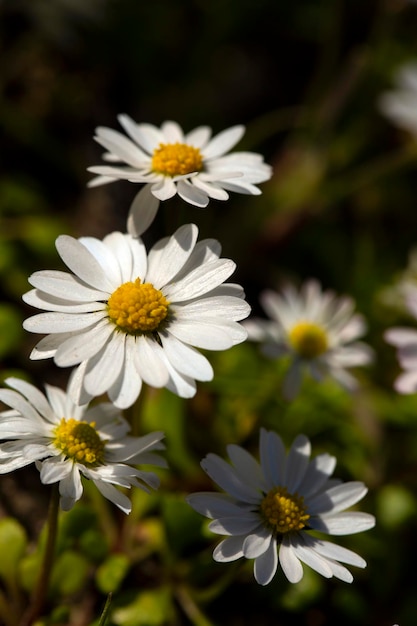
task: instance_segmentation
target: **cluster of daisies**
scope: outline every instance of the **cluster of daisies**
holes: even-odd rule
[[[35,463],[44,484],[59,483],[62,509],[69,510],[83,493],[82,479],[92,480],[101,493],[127,514],[132,506],[122,487],[157,488],[159,479],[154,472],[138,469],[138,465],[166,466],[158,452],[165,448],[161,431],[134,438],[121,412],[135,404],[144,384],[157,388],[165,388],[185,399],[196,394],[196,383],[213,379],[212,365],[200,350],[225,350],[248,339],[261,343],[264,354],[272,358],[285,358],[288,365],[282,392],[289,401],[298,394],[305,372],[318,381],[329,376],[350,391],[358,384],[350,369],[371,363],[373,351],[360,340],[367,329],[363,317],[355,312],[353,300],[323,290],[318,282],[311,279],[298,289],[289,284],[281,292],[267,291],[260,296],[267,318],[246,320],[251,311],[241,286],[228,280],[236,268],[234,261],[221,257],[221,244],[215,239],[199,239],[196,224],[185,224],[147,249],[141,237],[154,221],[161,203],[176,195],[195,207],[206,207],[210,200],[227,201],[230,192],[253,195],[261,193],[257,185],[268,180],[273,172],[260,155],[249,152],[229,152],[243,136],[244,126],[235,126],[212,137],[210,128],[202,125],[186,135],[177,123],[168,120],[159,128],[150,124],[138,124],[124,114],[118,118],[124,132],[99,127],[95,139],[106,151],[103,156],[105,164],[88,168],[94,175],[90,187],[125,180],[142,184],[127,215],[126,233],[112,232],[103,238],[59,236],[55,247],[68,271],[41,270],[29,276],[32,289],[22,297],[27,304],[42,311],[24,321],[25,330],[44,335],[30,355],[33,360],[52,358],[58,367],[72,368],[66,391],[47,385],[44,394],[28,382],[10,377],[0,392],[0,401],[10,408],[0,413],[0,474]],[[243,557],[254,560],[254,576],[259,585],[269,584],[279,565],[287,579],[296,584],[303,576],[303,562],[322,575],[352,582],[352,575],[345,565],[364,567],[367,563],[356,553],[318,537],[317,533],[344,536],[370,529],[376,523],[372,514],[345,510],[362,500],[367,490],[362,482],[342,482],[332,477],[337,459],[325,453],[311,458],[311,443],[304,435],[297,436],[287,453],[279,434],[260,429],[259,460],[239,445],[228,445],[229,462],[210,453],[200,465],[223,492],[194,493],[186,499],[194,509],[211,520],[209,529],[225,537],[214,549],[214,560],[225,563]],[[417,331],[391,329],[386,339],[397,346],[405,373],[397,383],[398,390],[408,392],[417,388]],[[417,316],[417,288],[408,295],[409,308]],[[110,401],[89,406],[93,399],[106,393]],[[410,87],[417,87],[408,73],[401,78]],[[394,110],[388,97],[383,107]]]

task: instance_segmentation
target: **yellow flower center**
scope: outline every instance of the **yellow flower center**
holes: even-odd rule
[[[62,418],[60,424],[54,429],[55,438],[53,442],[55,446],[71,459],[89,466],[96,466],[103,463],[105,442],[101,439],[95,428],[95,422],[80,421],[72,418],[68,419]]]
[[[289,532],[301,530],[305,525],[310,516],[306,511],[303,497],[297,494],[289,494],[286,488],[282,487],[275,487],[268,492],[261,502],[260,508],[260,512],[266,524],[275,534],[284,534]]]
[[[312,359],[320,355],[326,351],[328,347],[328,338],[324,329],[320,325],[305,321],[300,321],[289,331],[289,341],[295,351],[302,357],[306,359]]]
[[[110,297],[108,301],[108,315],[111,321],[121,330],[130,334],[134,334],[151,333],[156,330],[167,316],[169,303],[160,290],[155,289],[151,283],[141,283],[140,277],[133,282],[126,282],[116,289]]]
[[[157,173],[172,177],[191,173],[201,171],[203,167],[203,158],[198,148],[177,142],[173,144],[159,144],[159,147],[154,150],[152,158],[152,170]]]

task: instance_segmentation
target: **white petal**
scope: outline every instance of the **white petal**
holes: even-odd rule
[[[87,392],[95,396],[101,395],[111,387],[118,377],[124,364],[125,336],[115,330],[106,344],[99,357],[90,359],[86,371],[84,379],[84,385]]]
[[[127,229],[128,233],[135,237],[141,236],[149,227],[153,222],[158,210],[160,203],[156,196],[152,193],[150,184],[146,184],[135,197],[130,207],[129,214],[127,220]]]
[[[150,251],[148,257],[148,269],[146,281],[150,282],[160,289],[166,285],[178,272],[187,260],[195,246],[198,234],[198,228],[193,224],[185,224],[176,231],[173,236],[169,238],[168,242],[158,242]],[[163,293],[170,299],[166,292],[166,288]]]
[[[169,333],[164,332],[159,334],[163,348],[168,359],[174,368],[181,373],[201,381],[205,381],[212,380],[213,376],[213,370],[208,360],[196,350],[180,341]]]
[[[225,201],[229,198],[229,194],[225,190],[214,184],[209,183],[204,181],[200,176],[196,176],[191,179],[191,183],[196,187],[202,191],[205,195],[216,200]]]
[[[285,467],[286,455],[285,448],[281,439],[278,434],[272,431],[269,432],[261,427],[260,436],[260,456],[262,469],[267,485],[268,490],[274,487],[284,484],[285,474]]]
[[[131,510],[131,503],[128,497],[122,493],[112,485],[100,480],[93,480],[96,486],[103,496],[112,502],[125,513],[129,514]]]
[[[256,558],[263,554],[269,548],[272,538],[272,532],[263,526],[259,528],[258,527],[257,531],[247,536],[243,544],[243,553],[246,558]]]
[[[22,394],[36,410],[42,416],[49,421],[54,421],[54,415],[52,410],[44,395],[34,386],[23,380],[12,377],[5,379],[5,382],[8,386]]]
[[[230,562],[240,558],[243,556],[242,545],[245,537],[239,536],[231,536],[228,537],[218,544],[213,553],[213,559],[218,562]]]
[[[142,381],[135,365],[135,359],[136,345],[133,337],[127,337],[125,345],[125,360],[119,376],[113,384],[108,390],[108,394],[110,399],[118,408],[123,409],[127,408],[133,405],[140,393],[142,385]]]
[[[384,338],[387,342],[392,344],[397,347],[404,347],[410,344],[417,344],[417,331],[413,329],[403,328],[391,328],[384,333]]]
[[[305,498],[318,491],[328,479],[333,472],[336,465],[336,458],[327,454],[322,454],[317,456],[310,462],[303,480],[296,490]]]
[[[112,154],[117,155],[119,161],[122,161],[133,167],[142,167],[149,161],[149,157],[145,154],[129,139],[117,131],[104,127],[98,127],[96,130],[95,140]]]
[[[78,241],[94,258],[106,276],[109,282],[112,286],[111,292],[123,282],[121,269],[119,261],[111,246],[106,245],[106,240],[112,238],[114,234],[112,233],[102,240],[92,237],[80,237]],[[117,233],[117,236],[125,237],[121,233]],[[108,296],[104,299],[107,300]]]
[[[19,393],[15,391],[8,389],[0,389],[0,401],[19,412],[21,416],[25,417],[27,420],[31,420],[35,424],[41,423],[41,418],[33,406]],[[28,425],[29,427],[32,425]]]
[[[311,452],[311,444],[307,437],[303,435],[298,435],[292,445],[287,458],[285,478],[285,485],[290,493],[295,492],[303,479],[308,465]]]
[[[164,360],[169,376],[168,382],[166,383],[165,387],[173,393],[183,398],[190,398],[194,396],[196,392],[196,385],[194,379],[186,375],[181,373],[175,369],[167,358],[164,352],[162,351],[162,356]]]
[[[185,136],[185,143],[192,146],[196,148],[204,148],[211,136],[211,128],[207,126],[201,126],[196,128]]]
[[[261,585],[267,585],[275,575],[278,564],[278,552],[275,538],[271,538],[269,548],[260,556],[256,558],[254,566],[254,573],[256,581]]]
[[[136,339],[135,365],[141,379],[149,385],[157,388],[165,386],[168,380],[168,372],[162,357],[161,356],[162,348],[155,340],[146,336],[138,336]]]
[[[77,501],[82,497],[83,489],[79,470],[76,464],[69,463],[71,471],[59,484],[59,490],[61,497],[61,508],[64,510],[69,510],[73,505]]]
[[[232,296],[216,296],[214,297],[201,298],[195,301],[182,305],[177,305],[175,309],[182,319],[200,319],[201,317],[212,316],[214,311],[216,316],[235,321],[241,320],[249,315],[250,311],[250,307],[245,300]]]
[[[230,517],[234,515],[238,516],[246,511],[246,509],[236,503],[230,495],[221,493],[203,492],[199,492],[187,496],[185,501],[198,512],[212,519],[223,517]]]
[[[226,153],[238,143],[242,137],[245,131],[245,126],[238,125],[225,130],[216,135],[203,150],[203,156],[205,160],[216,158]]]
[[[188,180],[177,180],[177,192],[180,197],[185,201],[195,206],[202,208],[207,207],[209,200],[207,193],[204,191],[191,184]]]
[[[216,482],[222,489],[236,498],[240,501],[255,504],[259,504],[261,497],[259,491],[252,488],[244,483],[233,468],[225,461],[220,457],[215,454],[208,454],[201,462],[201,466],[214,482]]]
[[[86,285],[81,283],[80,279],[66,272],[51,270],[43,270],[34,273],[28,278],[29,283],[44,293],[38,294],[39,298],[45,297],[46,294],[54,296],[68,302],[68,304],[74,304],[78,302],[89,302],[94,301],[107,300],[109,292],[90,288]],[[22,297],[26,302],[27,293]]]
[[[256,529],[259,525],[260,519],[258,515],[254,513],[253,514],[247,513],[249,514],[243,514],[238,517],[235,516],[212,520],[209,525],[209,529],[213,532],[220,534],[233,535],[240,535],[250,533]]]
[[[304,542],[314,548],[316,552],[327,558],[363,568],[366,567],[366,561],[354,552],[350,550],[327,541],[320,540],[305,534],[303,536]]]
[[[219,259],[207,263],[193,270],[186,276],[177,282],[166,285],[164,289],[164,295],[172,302],[183,302],[192,298],[202,296],[222,283],[233,273],[236,267],[235,263],[228,259]]]
[[[161,131],[166,139],[168,143],[184,143],[184,135],[182,130],[180,126],[176,122],[168,120],[164,122],[161,126]]]
[[[94,256],[89,252],[85,246],[75,239],[65,235],[60,235],[56,241],[56,247],[65,264],[82,280],[89,285],[101,291],[107,291],[111,293],[113,289],[113,284],[109,279],[101,266]]]
[[[279,548],[279,562],[286,577],[292,583],[297,583],[303,578],[303,569],[301,564],[295,553],[293,548],[286,535],[284,538]]]
[[[310,499],[308,507],[310,515],[319,514],[329,512],[336,513],[352,506],[365,496],[368,490],[362,482],[356,481],[351,481],[334,487],[325,491]]]
[[[309,522],[311,527],[322,532],[334,535],[344,535],[353,534],[364,531],[374,527],[375,523],[375,517],[369,514],[355,511],[353,512],[340,513],[323,517],[318,517],[310,518]]]
[[[227,447],[227,451],[230,459],[241,479],[246,483],[255,489],[262,491],[266,491],[266,486],[260,465],[250,453],[239,445],[233,444],[229,444]]]
[[[114,325],[109,323],[106,319],[94,326],[94,327],[70,336],[64,341],[60,345],[57,349],[54,360],[57,365],[61,367],[66,367],[73,366],[92,357],[100,351],[109,339],[114,329]]]
[[[240,342],[231,335],[229,328],[224,325],[218,324],[201,323],[196,321],[177,321],[169,325],[169,332],[179,340],[198,348],[213,350],[222,350],[227,349]],[[242,332],[240,341],[244,341],[246,337],[246,331],[242,328]],[[237,324],[232,322],[229,324]]]
[[[70,474],[72,469],[72,461],[63,461],[56,457],[52,457],[44,462],[42,462],[40,476],[42,483],[49,484],[57,482],[62,480]]]
[[[23,327],[30,332],[41,333],[64,333],[78,331],[89,328],[101,320],[106,314],[102,311],[83,314],[72,314],[53,312],[40,313],[27,319],[23,322]]]
[[[321,556],[315,552],[314,548],[300,544],[293,546],[293,550],[298,558],[314,570],[323,576],[327,578],[331,578],[333,574],[328,562],[327,559]]]

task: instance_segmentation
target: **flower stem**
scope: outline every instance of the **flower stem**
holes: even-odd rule
[[[40,574],[28,609],[21,619],[19,626],[31,626],[41,614],[44,607],[47,594],[50,576],[53,564],[58,523],[59,499],[59,488],[58,483],[52,487],[47,520],[47,537]]]

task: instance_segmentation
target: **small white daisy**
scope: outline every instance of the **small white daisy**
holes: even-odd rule
[[[133,466],[139,464],[149,464],[165,467],[167,463],[154,452],[165,448],[161,441],[163,433],[157,432],[141,437],[127,436],[130,428],[117,409],[110,403],[99,404],[91,408],[75,405],[67,393],[58,388],[46,385],[46,396],[28,382],[14,378],[8,378],[5,382],[12,389],[0,389],[0,401],[11,408],[0,413],[0,474],[11,472],[35,462],[40,472],[41,482],[45,484],[59,483],[62,510],[68,510],[81,498],[83,491],[81,475],[94,482],[101,494],[127,513],[131,511],[130,499],[113,485],[127,488],[136,487],[149,491],[148,487],[157,488],[160,480],[153,472],[140,470]]]
[[[215,240],[209,239],[197,243],[198,229],[194,224],[181,226],[170,238],[165,238],[155,244],[148,254],[141,239],[117,232],[107,235],[102,241],[91,237],[76,239],[64,235],[57,238],[56,247],[62,259],[73,273],[49,270],[36,272],[28,279],[35,288],[23,296],[24,302],[46,311],[24,321],[24,329],[38,333],[48,333],[32,351],[31,359],[53,358],[58,367],[70,367],[79,364],[69,390],[75,402],[85,404],[93,397],[106,392],[118,408],[126,408],[134,403],[140,393],[142,381],[153,387],[165,387],[182,397],[192,397],[196,390],[195,380],[205,381],[213,379],[213,371],[209,361],[193,347],[211,350],[224,350],[245,340],[248,332],[237,322],[249,314],[250,308],[239,285],[222,283],[236,270],[234,261],[219,258],[221,245]]]
[[[372,358],[372,350],[365,344],[354,340],[364,334],[366,327],[362,316],[353,313],[355,303],[348,297],[336,297],[332,291],[322,292],[320,285],[312,279],[303,285],[299,292],[291,285],[282,290],[282,295],[272,291],[265,291],[261,296],[262,305],[272,320],[253,319],[245,323],[249,339],[262,342],[264,353],[271,358],[278,358],[288,354],[292,361],[284,382],[284,394],[287,399],[293,399],[299,391],[303,369],[307,368],[313,378],[320,381],[328,374],[349,390],[356,388],[356,380],[345,369],[369,363]]]
[[[415,136],[417,136],[417,62],[413,61],[405,64],[398,70],[395,76],[395,89],[382,94],[379,99],[379,108],[384,115],[396,125],[401,128],[408,131]]]
[[[337,459],[327,454],[321,454],[310,460],[311,446],[308,438],[301,434],[295,439],[287,457],[281,438],[276,433],[260,429],[260,465],[253,456],[238,445],[229,445],[227,449],[232,465],[215,454],[210,454],[200,463],[206,472],[227,494],[205,492],[189,495],[186,500],[196,511],[212,519],[209,528],[215,533],[228,536],[214,549],[213,558],[220,562],[230,562],[240,558],[255,559],[254,568],[255,580],[262,585],[268,584],[275,574],[279,563],[287,579],[293,583],[299,582],[303,575],[302,561],[327,579],[333,576],[347,582],[353,581],[352,573],[338,562],[364,568],[367,563],[354,552],[308,534],[309,530],[335,535],[353,534],[372,528],[376,522],[372,515],[360,512],[345,512],[345,509],[357,503],[368,491],[361,481],[344,483],[331,478]]]
[[[412,394],[417,392],[417,330],[410,328],[403,328],[399,327],[387,330],[384,335],[385,340],[396,347],[398,360],[404,372],[399,375],[394,383],[394,387],[400,394]],[[409,283],[404,290],[406,306],[409,312],[417,319],[417,289]]]
[[[94,186],[122,179],[132,182],[150,184],[136,198],[132,205],[128,220],[128,229],[131,234],[141,235],[151,223],[158,209],[159,203],[178,194],[186,202],[199,207],[207,207],[210,198],[223,201],[229,199],[228,191],[246,194],[257,195],[261,193],[256,184],[268,180],[272,174],[271,166],[265,164],[261,155],[250,152],[237,152],[225,155],[243,137],[245,126],[234,126],[211,138],[211,129],[206,126],[198,127],[186,135],[176,122],[167,121],[159,128],[150,124],[138,124],[126,115],[120,115],[118,119],[128,137],[120,132],[104,127],[97,128],[94,139],[108,151],[103,157],[106,161],[120,165],[93,166],[87,170],[99,175],[90,181],[89,186]]]

